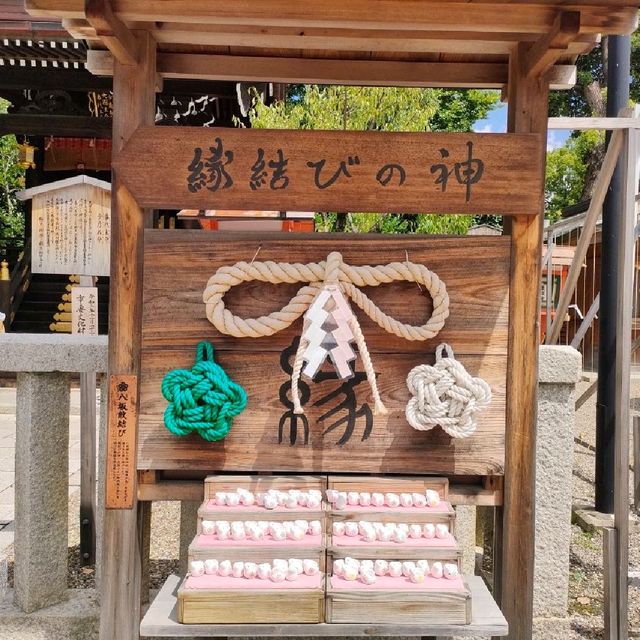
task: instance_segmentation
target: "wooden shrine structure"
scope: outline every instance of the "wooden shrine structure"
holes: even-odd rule
[[[510,639],[531,638],[534,549],[535,439],[540,267],[548,92],[574,83],[576,57],[592,49],[600,34],[628,34],[635,29],[639,0],[358,0],[191,2],[179,0],[25,0],[28,11],[36,17],[56,16],[91,43],[86,59],[92,72],[113,76],[113,125],[112,246],[109,348],[110,398],[109,455],[118,449],[116,471],[108,473],[102,573],[101,640],[131,640],[139,637],[142,558],[152,499],[200,500],[204,474],[215,471],[447,474],[453,503],[492,505],[496,511],[494,596],[509,624]],[[300,326],[279,333],[269,342],[234,339],[217,333],[207,321],[201,293],[217,267],[251,260],[260,248],[260,260],[318,262],[338,248],[349,265],[408,260],[426,264],[448,284],[452,312],[440,336],[421,344],[391,338],[364,318],[362,322],[389,415],[375,418],[372,436],[341,445],[324,436],[320,409],[308,407],[310,440],[279,436],[277,426],[284,414],[278,388],[288,379],[288,352]],[[332,132],[284,132],[154,128],[155,93],[165,78],[264,82],[502,89],[509,105],[508,135],[341,133],[337,142]],[[196,231],[150,230],[153,208],[233,208],[242,202],[244,208],[342,210],[377,203],[385,211],[452,213],[491,213],[505,216],[505,236],[455,239],[380,237],[275,236],[267,240],[250,234],[202,234]],[[166,369],[190,365],[197,340],[211,340],[225,369],[249,391],[249,405],[226,440],[212,445],[191,437],[178,439],[163,428],[160,383]],[[495,399],[472,438],[453,442],[441,433],[411,431],[403,418],[406,370],[428,359],[443,339],[452,344],[469,371],[490,381]],[[291,185],[287,192],[249,188],[247,181],[228,185],[223,172],[203,180],[186,169],[197,166],[198,149],[217,146],[234,152],[240,174],[252,165],[257,148],[289,152]],[[262,289],[254,282],[229,296],[229,304],[240,316],[272,312],[288,301],[297,287]],[[450,183],[448,190],[415,176],[442,161],[441,149],[449,151],[451,162],[484,162],[482,179]],[[420,293],[406,283],[371,294],[386,312],[418,325],[431,303],[422,295],[414,309],[406,312],[406,298]],[[342,161],[354,168],[354,180],[329,189],[322,176],[304,171],[323,155],[328,168]],[[398,165],[406,160],[407,178],[399,182],[367,182],[386,162]],[[271,631],[279,635],[337,635],[328,625],[277,626]],[[115,390],[127,388],[125,422],[117,422]],[[208,628],[207,635],[238,635],[238,631]],[[363,384],[357,390],[361,402],[369,397]],[[369,634],[365,624],[347,634]],[[396,625],[381,633],[403,634]],[[441,635],[426,627],[420,635]],[[174,270],[176,254],[185,260]],[[255,628],[244,635],[266,635]]]

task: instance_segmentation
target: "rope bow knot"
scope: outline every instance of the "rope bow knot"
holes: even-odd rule
[[[422,265],[407,261],[374,266],[353,266],[344,262],[339,252],[331,252],[325,261],[316,263],[242,262],[219,268],[209,280],[203,294],[207,317],[219,332],[239,338],[248,337],[258,338],[273,335],[287,328],[306,312],[320,292],[326,287],[335,286],[379,326],[389,333],[410,341],[423,341],[433,338],[443,326],[449,314],[449,300],[445,285],[436,274]],[[418,326],[403,323],[384,313],[359,287],[374,287],[398,281],[414,282],[425,287],[433,300],[433,311],[425,323]],[[232,287],[254,280],[275,284],[286,283],[305,283],[282,309],[257,318],[242,318],[231,313],[225,306],[224,296]],[[375,374],[357,319],[351,324],[374,398],[374,413],[382,413],[386,411],[378,393]],[[294,363],[292,378],[292,395],[295,413],[302,413],[298,390],[298,382],[303,361],[302,356],[306,345],[302,339]]]
[[[453,438],[463,438],[471,436],[476,430],[476,413],[488,406],[491,400],[491,389],[483,379],[472,377],[455,357],[449,344],[441,344],[436,351],[436,365],[418,365],[411,370],[407,378],[407,386],[413,397],[409,401],[406,408],[406,418],[414,429],[424,431],[440,426]],[[447,350],[447,357],[442,357],[443,350]]]
[[[233,419],[245,409],[247,402],[247,397],[243,388],[230,379],[222,367],[214,361],[214,351],[212,345],[206,342],[200,342],[197,347],[195,364],[190,370],[180,369],[169,371],[163,379],[161,387],[162,394],[169,403],[164,415],[165,426],[175,435],[184,436],[196,430],[206,441],[219,441],[229,433]]]

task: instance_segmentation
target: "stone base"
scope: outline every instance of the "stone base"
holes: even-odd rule
[[[572,638],[571,622],[571,618],[545,618],[539,617],[533,619],[533,640],[563,640]]]
[[[0,625],[2,640],[62,640],[98,640],[99,628],[99,610],[95,590],[85,589],[68,590],[68,600],[60,604],[28,614],[13,604],[14,592],[10,588],[0,602]]]

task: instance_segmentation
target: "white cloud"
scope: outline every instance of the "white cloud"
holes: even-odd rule
[[[481,123],[477,123],[474,127],[474,132],[477,133],[495,133],[496,131],[493,124],[491,122],[483,124],[480,126],[477,125]]]
[[[566,133],[564,136],[562,132],[552,130],[548,132],[547,147],[547,151],[549,152],[559,148],[563,146],[566,140]]]

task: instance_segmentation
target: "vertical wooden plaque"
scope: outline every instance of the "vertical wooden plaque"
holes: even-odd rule
[[[134,499],[136,464],[136,447],[137,403],[138,383],[136,375],[110,375],[109,390],[106,477],[106,497],[105,501],[107,509],[133,509]]]

